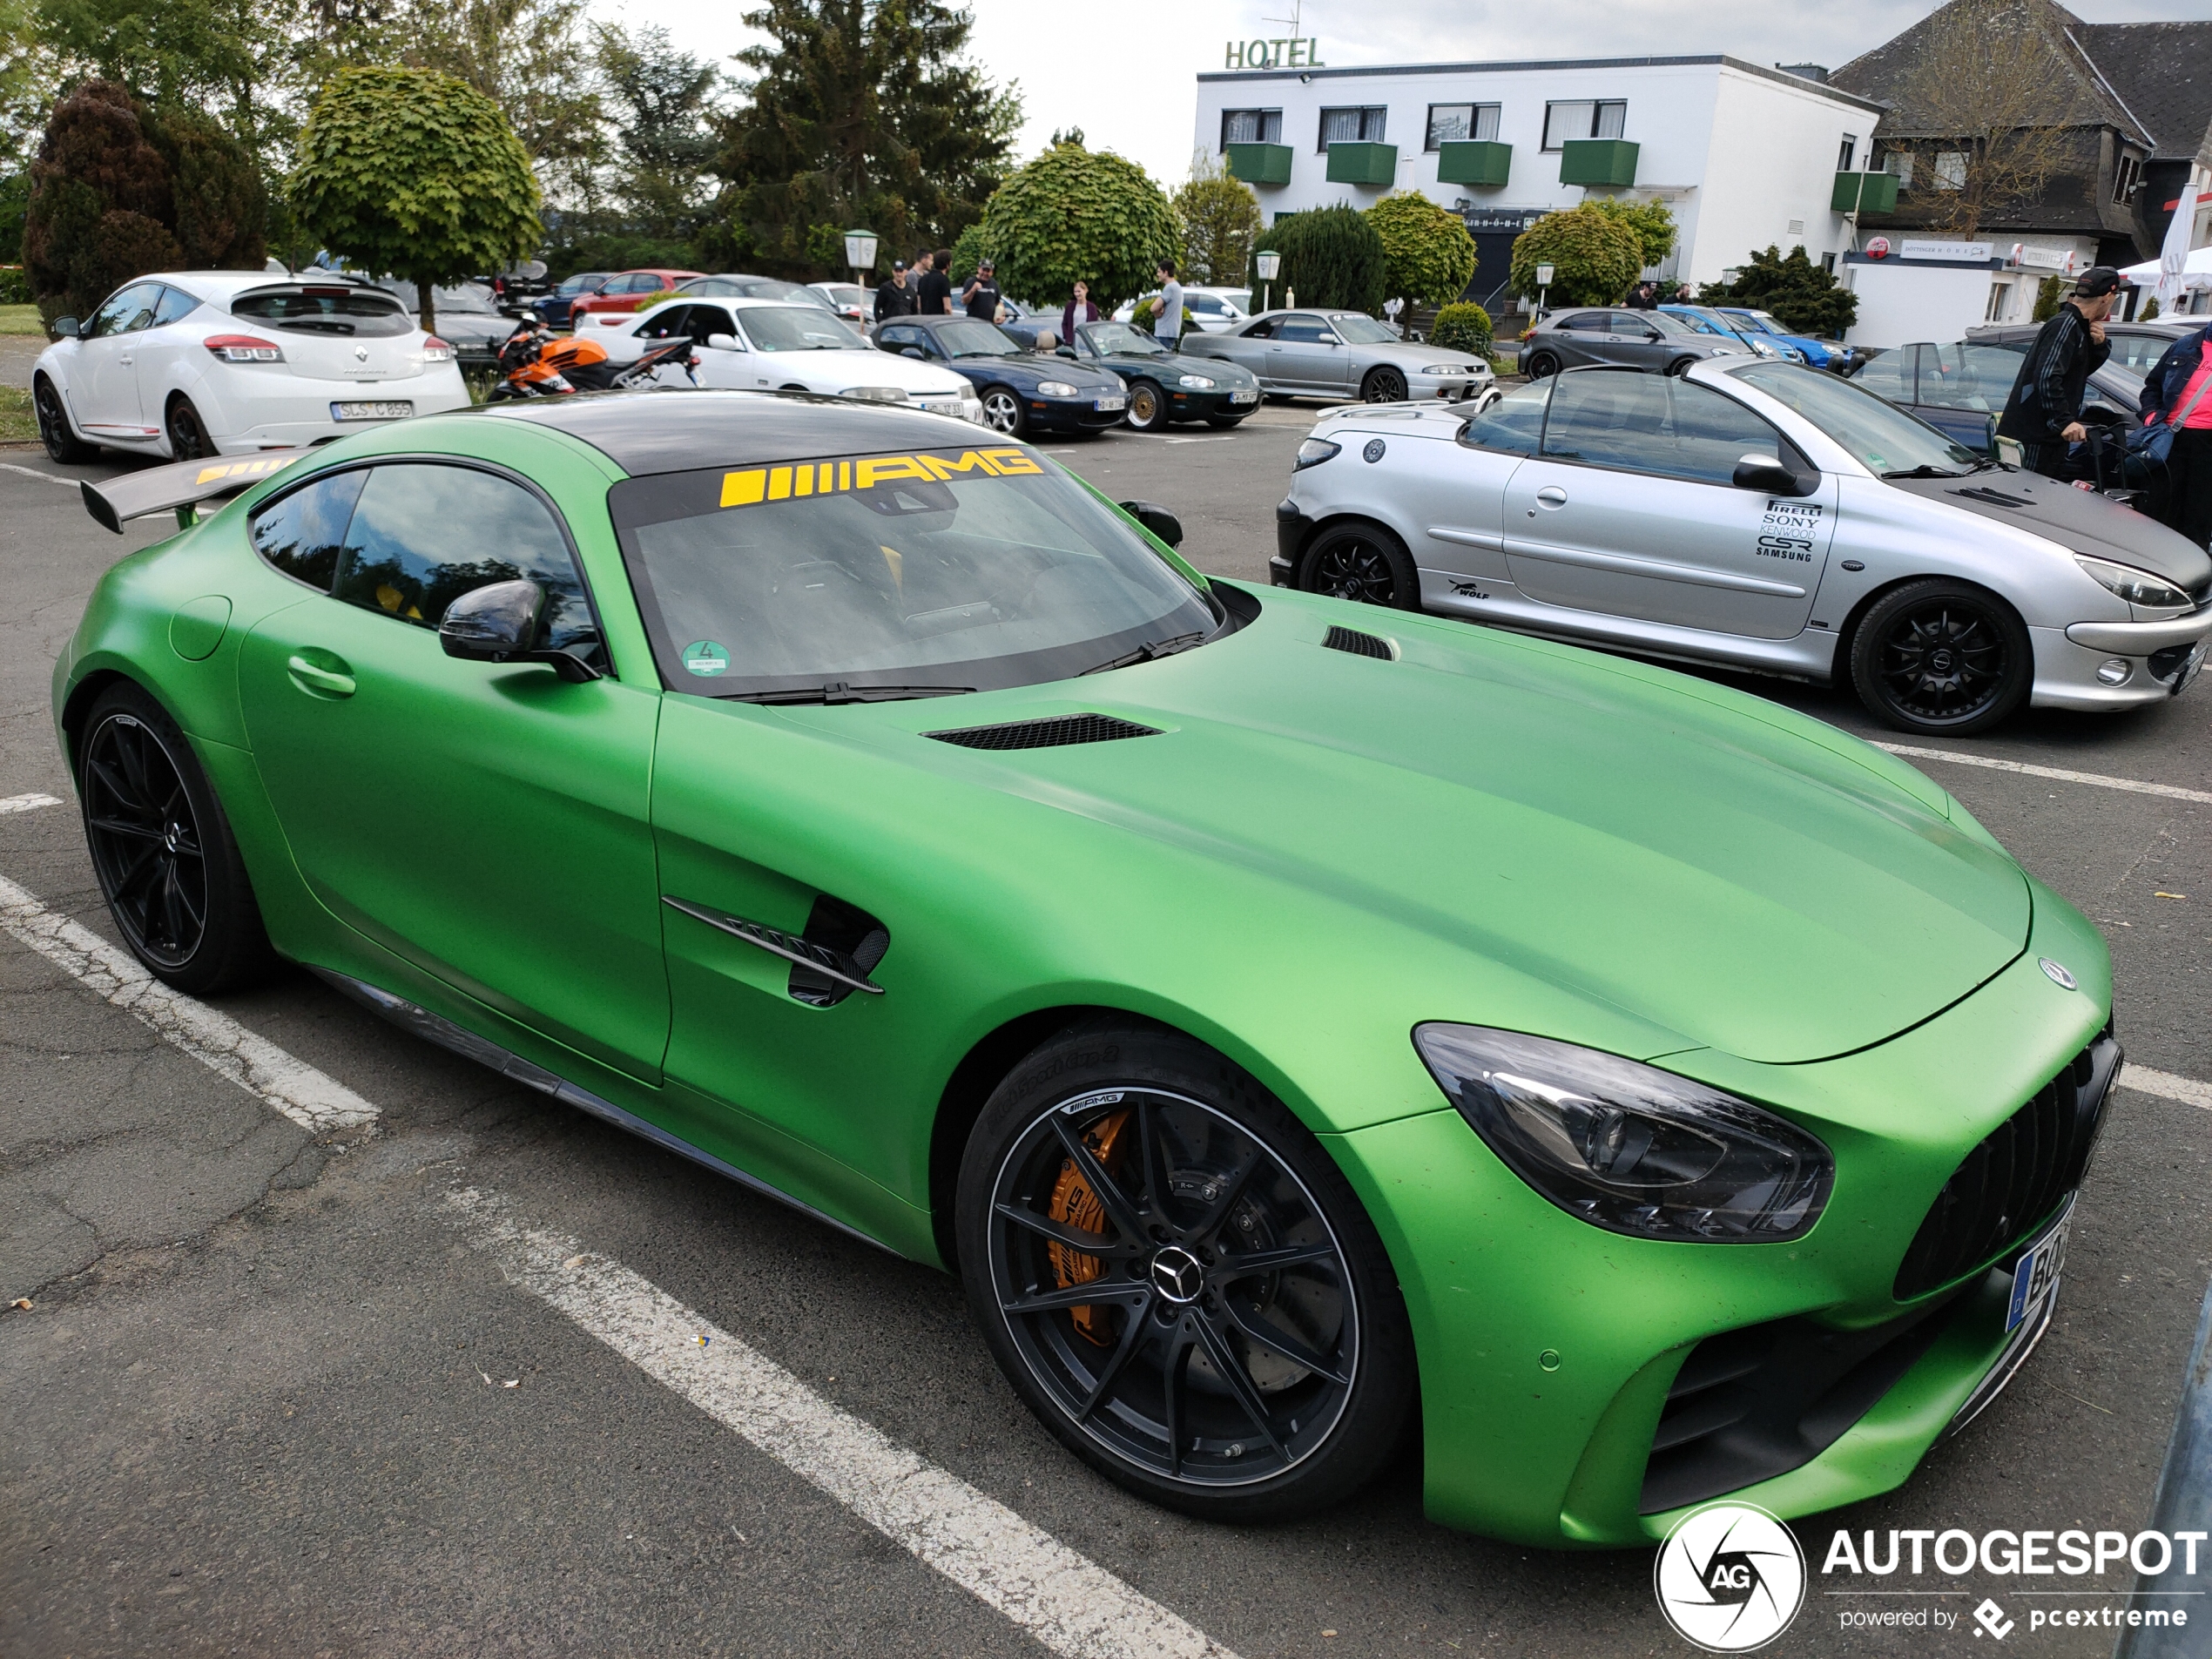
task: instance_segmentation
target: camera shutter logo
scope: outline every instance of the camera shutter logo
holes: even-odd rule
[[[1804,1559],[1793,1534],[1777,1516],[1753,1505],[1720,1501],[1694,1510],[1675,1524],[1657,1554],[1653,1575],[1660,1608],[1678,1635],[1709,1653],[1744,1653],[1764,1647],[1783,1635],[1802,1607],[1807,1585]]]

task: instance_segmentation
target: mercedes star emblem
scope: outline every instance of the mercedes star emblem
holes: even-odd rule
[[[1184,1305],[1195,1301],[1204,1286],[1204,1266],[1191,1253],[1178,1246],[1169,1245],[1157,1251],[1150,1265],[1150,1277],[1156,1289],[1170,1303]]]
[[[2040,958],[2040,966],[2046,975],[2062,988],[2070,991],[2077,989],[2077,981],[2074,975],[2064,966],[2048,958]]]

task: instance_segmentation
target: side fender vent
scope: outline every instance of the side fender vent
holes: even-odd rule
[[[1323,642],[1325,648],[1365,657],[1386,660],[1395,660],[1396,652],[1389,641],[1375,635],[1333,624],[1329,628]]]
[[[1008,751],[1105,742],[1160,734],[1160,730],[1109,715],[1093,712],[1047,718],[999,725],[933,732],[921,734],[933,739],[976,750]]]

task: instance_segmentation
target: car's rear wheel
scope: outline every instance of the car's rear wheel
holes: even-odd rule
[[[1557,357],[1548,352],[1539,352],[1530,359],[1527,372],[1528,379],[1532,381],[1550,377],[1560,372],[1561,365]]]
[[[993,430],[1011,437],[1021,438],[1027,435],[1028,418],[1020,396],[1010,388],[1001,386],[985,388],[981,399],[984,423]]]
[[[1410,556],[1396,536],[1376,524],[1353,521],[1325,529],[1309,545],[1298,566],[1298,585],[1305,590],[1371,604],[1406,610],[1419,608],[1419,577]]]
[[[46,376],[37,376],[33,389],[34,411],[40,438],[50,458],[60,464],[80,464],[95,459],[98,447],[78,439],[71,428],[58,390]]]
[[[2011,606],[1986,590],[1948,579],[1929,579],[1907,583],[1880,598],[1860,620],[1848,646],[1852,685],[1869,711],[1896,730],[1926,734],[1963,735],[1995,726],[2022,705],[2033,686],[2033,652],[2027,629]]]
[[[1241,1522],[1288,1519],[1341,1499],[1383,1470],[1413,1414],[1413,1367],[1408,1325],[1386,1255],[1355,1193],[1310,1132],[1247,1074],[1191,1037],[1142,1022],[1109,1015],[1070,1028],[1032,1054],[993,1094],[965,1150],[957,1193],[958,1254],[971,1307],[1003,1372],[1046,1426],[1092,1467],[1137,1494],[1206,1518]]]
[[[160,705],[137,686],[121,681],[99,694],[85,721],[80,750],[79,798],[96,877],[125,943],[147,968],[164,981],[193,995],[206,994],[248,981],[266,969],[273,957],[244,864],[222,807],[183,733]]]
[[[167,434],[172,460],[189,461],[211,457],[218,452],[194,407],[189,400],[180,395],[172,399],[168,408],[166,420]]]
[[[1407,384],[1403,374],[1395,368],[1386,365],[1372,369],[1362,381],[1359,393],[1360,401],[1375,403],[1401,402],[1407,399]]]
[[[1136,431],[1153,431],[1167,424],[1167,400],[1158,385],[1139,378],[1130,382],[1125,419],[1127,425]]]

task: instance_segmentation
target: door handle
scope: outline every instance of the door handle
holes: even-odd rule
[[[134,360],[129,355],[120,355],[118,360],[119,366],[125,367],[132,367]]]
[[[295,685],[312,695],[336,698],[349,698],[357,689],[354,678],[340,659],[333,656],[330,659],[341,664],[336,669],[315,662],[299,652],[288,656],[287,665],[289,675]]]
[[[1535,499],[1543,506],[1553,508],[1563,507],[1568,500],[1567,493],[1563,489],[1554,485],[1548,485],[1538,489]]]

